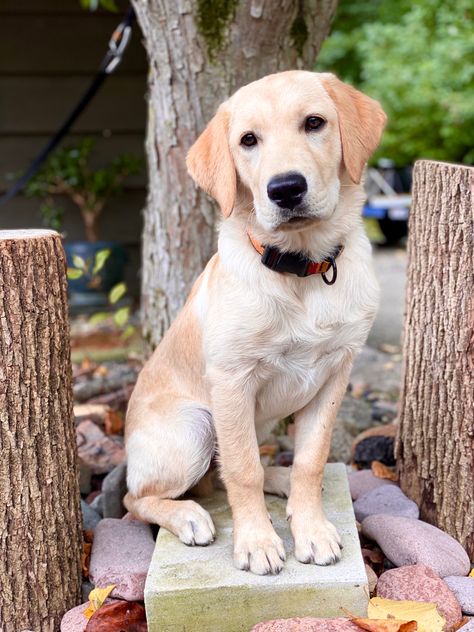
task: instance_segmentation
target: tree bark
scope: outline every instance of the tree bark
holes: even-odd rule
[[[59,235],[52,230],[25,231],[0,231],[0,504],[2,515],[0,522],[0,629],[4,632],[18,632],[29,629],[39,632],[53,632],[58,630],[63,613],[80,602],[82,532],[74,421],[73,412],[65,256]]]
[[[415,164],[412,208],[410,215],[408,247],[408,270],[404,348],[404,379],[397,449],[401,488],[420,505],[421,518],[438,526],[460,541],[474,560],[474,253],[473,168],[428,161],[420,161]]]
[[[144,37],[149,60],[148,126],[146,148],[148,158],[149,194],[144,214],[142,298],[143,333],[152,346],[156,345],[183,303],[192,284],[212,254],[215,247],[215,211],[213,203],[197,189],[186,172],[185,159],[187,151],[214,113],[218,105],[239,87],[272,72],[298,67],[312,67],[322,42],[327,34],[338,0],[133,0]]]

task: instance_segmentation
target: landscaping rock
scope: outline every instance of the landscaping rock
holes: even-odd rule
[[[357,471],[353,471],[348,474],[349,484],[352,499],[356,500],[361,496],[373,490],[382,486],[396,486],[396,484],[389,480],[376,477],[371,470],[361,470]]]
[[[122,463],[114,468],[104,479],[102,485],[102,510],[104,518],[121,518],[125,515],[126,511],[123,505],[123,499],[127,491],[126,476],[126,463]]]
[[[211,513],[217,532],[216,540],[208,547],[187,547],[166,529],[160,529],[146,584],[145,599],[149,632],[174,632],[181,630],[240,632],[248,631],[262,620],[279,619],[294,617],[340,617],[344,608],[358,616],[364,616],[367,607],[368,585],[347,482],[346,468],[341,464],[328,464],[325,468],[323,487],[323,503],[326,514],[339,531],[344,547],[340,562],[325,567],[299,563],[293,556],[294,543],[286,517],[286,500],[270,495],[265,496],[266,505],[276,531],[283,541],[287,554],[285,565],[280,574],[261,576],[235,569],[233,562],[233,526],[231,512],[225,492],[215,490],[210,498],[200,499],[200,504]]]
[[[351,449],[353,437],[352,436],[342,423],[336,422],[333,430],[329,455],[328,462],[350,463],[351,458]]]
[[[355,445],[353,461],[362,468],[370,468],[373,461],[378,461],[388,466],[392,466],[395,464],[394,451],[394,438],[386,436],[372,436],[364,439]]]
[[[81,586],[82,600],[85,602],[89,600],[89,596],[91,591],[94,589],[94,585],[89,581],[83,581]]]
[[[144,597],[144,589],[146,577],[154,549],[154,542],[150,526],[142,522],[107,518],[102,520],[96,528],[90,563],[90,579],[97,587],[102,587],[112,584],[116,584],[116,588],[112,591],[111,596],[131,601],[142,601]]]
[[[410,600],[422,602],[431,602],[436,603],[439,612],[446,620],[448,631],[453,629],[456,624],[461,620],[462,616],[461,608],[458,601],[446,584],[431,568],[421,565],[406,566],[387,571],[379,577],[377,587],[377,596],[393,600]]]
[[[391,424],[386,424],[374,426],[362,432],[356,436],[353,442],[352,447],[352,453],[354,454],[356,446],[365,439],[369,437],[379,436],[383,436],[395,438],[397,431],[398,426],[394,423],[389,423]]]
[[[335,427],[341,426],[353,437],[372,426],[374,422],[372,418],[372,406],[367,401],[353,397],[349,392],[344,397],[338,412]]]
[[[80,493],[83,495],[88,495],[91,491],[91,483],[92,473],[90,467],[83,460],[79,458],[79,479]]]
[[[83,518],[83,530],[90,530],[94,531],[97,525],[100,521],[102,519],[98,512],[83,500],[81,500],[81,507]]]
[[[388,559],[397,566],[403,566],[415,564],[421,564],[431,567],[440,577],[468,575],[470,568],[469,557],[461,545],[456,540],[433,525],[414,519],[384,514],[368,516],[362,523],[362,531],[365,536],[376,541]]]
[[[419,509],[417,505],[405,495],[399,487],[392,485],[383,485],[366,493],[358,498],[353,505],[356,519],[361,522],[369,516],[377,514],[386,514],[396,516],[403,516],[409,518],[418,519],[419,515]]]
[[[474,615],[474,577],[448,576],[443,579],[450,589],[455,595],[461,606],[463,613],[471,615]]]
[[[102,493],[98,493],[89,505],[96,513],[98,513],[101,518],[103,518],[103,495]]]
[[[63,617],[61,621],[60,630],[62,632],[84,632],[86,628],[88,621],[86,617],[84,616],[84,612],[88,606],[88,601],[68,611]]]
[[[78,424],[76,429],[78,452],[79,456],[88,466],[93,474],[103,474],[109,472],[116,466],[125,461],[125,451],[123,445],[123,438],[118,436],[108,436],[95,424],[89,420],[84,420]]]
[[[386,423],[393,421],[397,417],[398,411],[398,404],[392,401],[378,400],[373,403],[372,408],[372,419],[375,421]]]
[[[258,624],[252,628],[251,632],[360,632],[360,628],[344,618],[330,619],[321,619],[309,617],[300,618],[281,619],[263,622]]]
[[[285,452],[281,452],[276,455],[274,461],[275,465],[280,466],[286,467],[291,466],[293,462],[294,454],[292,451],[283,451]]]
[[[351,384],[365,384],[369,385],[371,389],[384,394],[385,399],[395,400],[399,394],[401,379],[401,358],[397,358],[366,345],[355,358],[350,380]]]

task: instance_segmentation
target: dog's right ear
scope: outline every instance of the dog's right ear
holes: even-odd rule
[[[232,212],[235,203],[236,193],[236,172],[228,141],[230,113],[221,105],[213,118],[188,152],[186,162],[189,173],[198,185],[218,202],[224,217],[228,217]]]

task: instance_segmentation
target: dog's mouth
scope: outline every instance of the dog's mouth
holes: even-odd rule
[[[294,216],[287,219],[283,221],[279,224],[278,229],[286,230],[291,229],[300,229],[316,221],[318,219],[314,216],[303,215],[299,216]]]

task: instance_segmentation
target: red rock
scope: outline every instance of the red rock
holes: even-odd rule
[[[462,617],[461,607],[454,594],[436,572],[427,566],[419,565],[406,566],[386,571],[379,577],[377,585],[377,596],[394,600],[410,600],[422,602],[436,602],[439,613],[446,618],[447,626],[447,631],[452,630]]]
[[[256,625],[250,632],[360,632],[360,628],[345,618],[329,619],[321,619],[309,617],[300,618],[281,619],[263,622]]]
[[[371,470],[362,470],[358,471],[354,471],[349,473],[348,477],[351,496],[353,500],[357,500],[361,496],[383,485],[395,485],[395,483],[389,480],[376,477]]]
[[[103,474],[108,472],[125,460],[125,451],[123,445],[123,437],[118,437],[112,438],[108,436],[95,424],[89,420],[84,420],[78,424],[76,430],[78,451],[79,457],[90,469],[93,474]]]
[[[60,628],[60,632],[84,632],[88,623],[88,619],[84,616],[84,612],[89,605],[89,601],[88,601],[68,611],[62,618]],[[120,601],[108,598],[103,602],[108,604]]]
[[[88,622],[87,618],[84,616],[84,612],[88,606],[88,601],[68,611],[63,617],[61,621],[60,630],[62,632],[84,632]]]
[[[375,540],[386,556],[394,565],[400,567],[416,564],[430,567],[442,578],[448,576],[459,576],[468,575],[470,568],[470,563],[468,555],[459,542],[449,535],[436,527],[420,520],[383,514],[368,516],[362,523],[362,533],[367,537]]]
[[[155,544],[150,526],[143,522],[109,518],[101,520],[95,531],[90,564],[90,580],[98,587],[104,587],[111,584],[116,584],[116,588],[112,591],[111,596],[131,601],[142,601],[144,597],[144,587]]]

